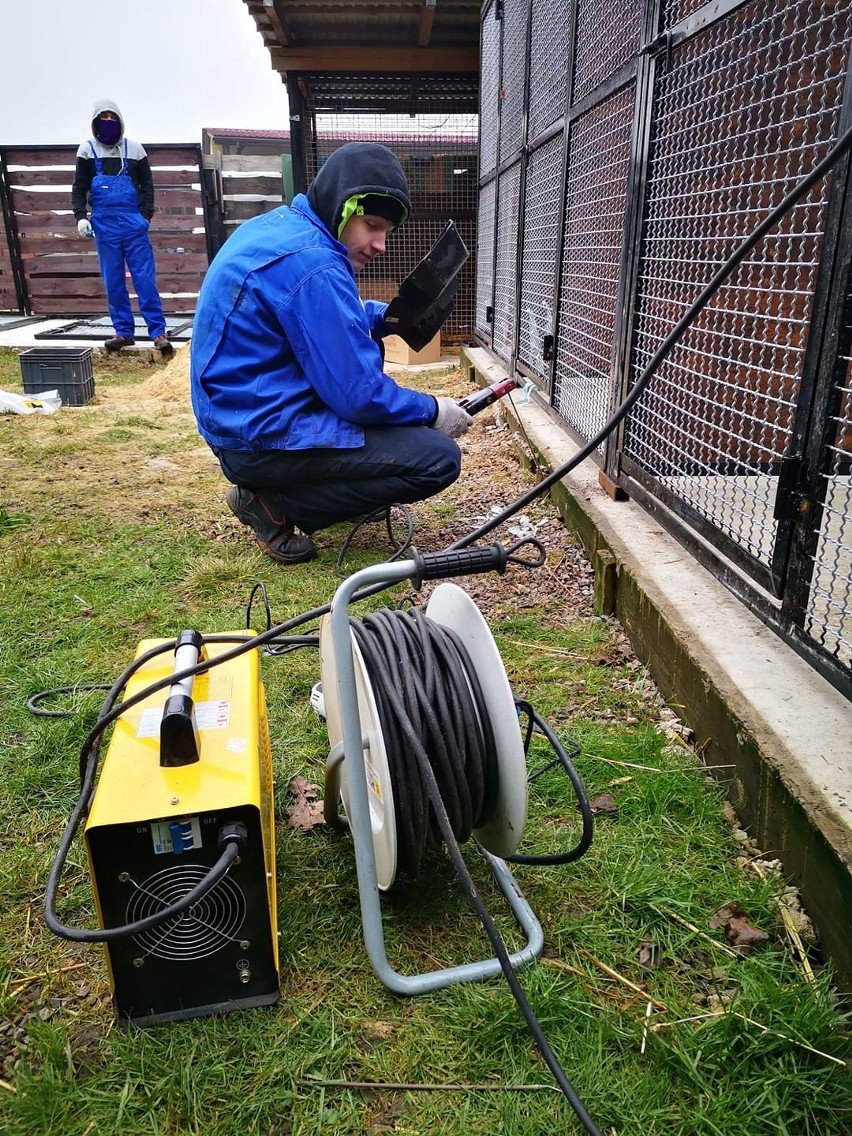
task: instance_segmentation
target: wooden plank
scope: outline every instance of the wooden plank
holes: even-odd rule
[[[33,278],[28,276],[27,279],[29,296],[32,302],[37,298],[64,296],[83,298],[105,298],[105,290],[100,276],[77,277],[70,279],[51,277],[37,277]]]
[[[90,302],[94,298],[105,298],[105,291],[101,278],[97,276],[68,278],[56,277],[28,277],[28,290],[31,301],[64,297],[82,299],[88,298]],[[160,293],[182,293],[197,294],[203,277],[203,273],[189,273],[178,275],[157,275],[157,285]],[[132,285],[128,282],[129,292],[133,295]]]
[[[269,212],[280,206],[281,201],[256,201],[246,202],[224,201],[223,206],[223,215],[226,221],[235,219],[244,220]]]
[[[289,153],[289,147],[282,150],[282,155],[240,154],[221,154],[221,166],[222,174],[242,172],[249,173],[276,173],[281,176],[283,153]]]
[[[204,219],[201,213],[169,213],[160,211],[154,214],[149,230],[152,240],[156,234],[169,233],[182,234],[188,230],[204,229]]]
[[[58,235],[70,239],[80,239],[76,231],[77,223],[71,211],[64,213],[57,213],[48,211],[43,213],[22,213],[15,216],[14,221],[19,236],[51,236]]]
[[[36,275],[41,276],[100,275],[99,261],[96,253],[82,253],[78,255],[71,254],[39,256],[26,255],[22,256],[22,266],[28,278]]]
[[[162,146],[152,145],[144,145],[151,167],[186,166],[198,168],[199,164],[199,154],[198,149],[177,147],[173,149],[168,149]]]
[[[153,181],[156,188],[168,186],[189,185],[201,185],[201,175],[197,169],[172,169],[154,168],[152,171]]]
[[[160,292],[179,293],[197,293],[206,272],[201,271],[171,274],[157,272],[157,287]]]
[[[155,205],[157,209],[180,206],[200,208],[203,200],[200,191],[184,188],[156,187],[155,192]]]
[[[257,194],[264,196],[281,196],[283,192],[283,185],[280,171],[276,176],[235,177],[222,175],[222,196],[234,195]]]
[[[170,235],[164,232],[151,232],[150,234],[156,257],[165,254],[181,250],[185,253],[200,253],[207,257],[207,239],[205,233],[180,233]]]
[[[155,250],[155,257],[158,279],[160,274],[165,272],[176,273],[189,273],[195,276],[202,276],[210,265],[206,254],[188,254],[159,252]]]
[[[75,232],[75,237],[71,239],[60,236],[49,235],[31,236],[22,236],[19,242],[23,261],[25,262],[34,257],[41,257],[51,253],[58,253],[76,255],[83,255],[93,250],[93,243],[77,237]]]
[[[48,150],[35,150],[24,148],[4,148],[7,166],[42,167],[49,166],[67,166],[73,169],[76,164],[76,158],[77,146],[69,147],[59,147]]]
[[[13,213],[45,213],[54,210],[60,210],[69,211],[71,207],[70,191],[65,192],[48,190],[42,192],[25,190],[18,188],[13,188],[10,193]]]
[[[336,45],[332,47],[281,47],[269,49],[273,67],[282,72],[329,72],[425,74],[462,73],[479,74],[479,47],[436,47],[348,46]]]
[[[90,298],[81,298],[70,296],[59,297],[47,296],[30,297],[30,307],[34,315],[66,315],[71,316],[86,315],[97,316],[106,314],[107,308],[105,296],[98,302]]]
[[[13,188],[22,187],[45,186],[50,185],[67,187],[69,194],[75,171],[32,169],[10,172],[7,179],[9,186]]]

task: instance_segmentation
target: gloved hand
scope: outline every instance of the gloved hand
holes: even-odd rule
[[[80,237],[89,238],[93,236],[92,226],[87,218],[81,218],[77,224],[77,230]]]
[[[437,416],[432,424],[433,428],[452,438],[458,437],[466,432],[471,426],[473,419],[468,413],[453,400],[447,397],[436,397],[438,407]]]

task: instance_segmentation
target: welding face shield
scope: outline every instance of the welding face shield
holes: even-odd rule
[[[458,273],[469,257],[469,252],[451,220],[430,251],[401,284],[397,295],[388,306],[384,319],[389,334],[399,335],[413,350],[420,351],[426,346],[444,323],[451,310],[458,287]]]

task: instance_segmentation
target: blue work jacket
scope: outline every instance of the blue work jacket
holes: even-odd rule
[[[386,304],[360,300],[353,269],[343,244],[334,238],[312,209],[306,196],[299,194],[291,204],[243,223],[217,253],[203,281],[194,321],[191,344],[191,395],[199,432],[213,448],[243,451],[318,448],[355,448],[364,444],[363,426],[428,425],[434,420],[437,408],[435,397],[400,386],[383,371],[379,345],[370,337],[373,328],[380,332]]]

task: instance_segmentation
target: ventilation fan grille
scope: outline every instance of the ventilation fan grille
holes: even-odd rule
[[[211,956],[238,939],[245,920],[246,903],[243,891],[230,877],[224,877],[203,897],[183,913],[161,925],[133,937],[133,941],[146,955],[178,962],[196,960]],[[126,907],[126,922],[130,923],[155,914],[179,900],[195,887],[209,873],[209,868],[195,863],[169,867],[150,876],[141,884],[130,878],[127,884],[135,889]]]

